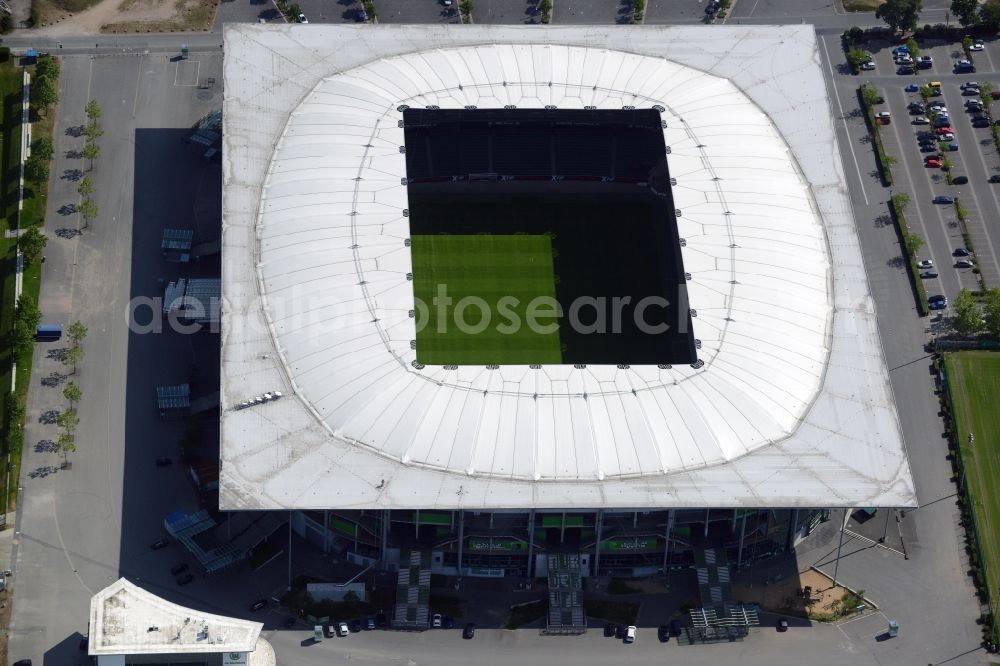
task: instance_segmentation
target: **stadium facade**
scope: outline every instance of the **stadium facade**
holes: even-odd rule
[[[916,501],[841,165],[813,26],[696,27],[292,26],[228,25],[225,61],[220,509],[295,511],[295,529],[326,548],[342,547],[360,561],[404,560],[407,548],[429,550],[433,569],[469,575],[541,575],[546,551],[582,553],[587,571],[649,572],[688,564],[700,547],[719,546],[737,563],[788,549],[832,507],[911,507]],[[660,284],[669,284],[673,321],[682,329],[669,358],[604,346],[573,351],[573,341],[538,352],[535,338],[464,356],[420,331],[420,282],[435,265],[422,248],[464,201],[532,201],[554,217],[564,201],[588,210],[587,197],[641,196],[666,209],[676,231],[662,236]],[[625,214],[604,242],[561,245],[554,261],[567,267],[565,250],[607,273],[640,256],[643,237]],[[509,229],[505,261],[567,240],[571,225],[554,235]],[[646,163],[629,133],[652,118],[665,159]],[[474,236],[469,220],[504,217],[480,212],[451,222],[445,233]],[[544,284],[564,294],[572,265]],[[496,262],[484,255],[477,268],[485,274]],[[521,264],[510,275],[532,272]]]

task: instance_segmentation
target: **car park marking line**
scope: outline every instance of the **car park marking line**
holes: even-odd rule
[[[876,546],[900,555],[904,555],[902,552],[878,542],[878,541],[864,536],[849,529],[845,528],[845,533]]]
[[[175,73],[174,86],[181,87],[197,87],[200,77],[200,61],[182,60],[178,60],[175,69]],[[196,65],[194,83],[178,83],[178,79],[182,63],[192,63]]]
[[[830,91],[837,102],[838,108],[847,138],[847,143],[850,150],[859,181],[864,200],[866,205],[870,205],[864,185],[864,180],[854,148],[844,111],[838,94],[837,93],[835,79],[836,73],[833,69],[832,63],[828,49],[826,39],[821,37],[822,42],[828,65],[831,74],[830,87]]]

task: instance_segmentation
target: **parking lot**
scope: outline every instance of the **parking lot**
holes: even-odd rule
[[[647,4],[644,23],[649,24],[701,23],[705,16],[705,10],[708,0],[647,0]]]
[[[955,74],[955,63],[965,55],[961,45],[929,40],[921,45],[920,55],[928,55],[934,60],[930,68],[916,70],[915,75],[898,74],[890,44],[868,49],[873,53],[876,70],[862,73],[857,84],[870,80],[886,101],[876,109],[891,113],[891,123],[882,127],[881,132],[886,152],[899,161],[892,169],[894,180],[892,191],[909,193],[913,203],[906,208],[906,217],[912,231],[921,235],[927,243],[919,253],[919,259],[932,261],[934,266],[923,273],[937,276],[922,278],[929,296],[942,294],[953,300],[961,288],[977,290],[981,287],[973,269],[956,266],[965,257],[953,256],[956,250],[966,247],[954,205],[931,203],[939,195],[957,198],[967,213],[967,229],[985,287],[1000,286],[1000,264],[996,250],[1000,245],[1000,237],[995,222],[1000,206],[1000,183],[989,183],[991,176],[1000,175],[1000,156],[994,146],[989,126],[973,127],[973,118],[989,116],[988,112],[967,111],[966,102],[979,96],[963,94],[962,84],[974,81],[991,83],[996,89],[1000,83],[992,62],[1000,62],[1000,44],[986,43],[984,50],[974,54],[976,72]],[[919,139],[935,131],[932,126],[915,124],[914,118],[929,113],[911,114],[908,104],[922,102],[919,93],[905,90],[909,84],[924,86],[933,81],[941,81],[941,94],[930,99],[944,103],[957,150],[941,153],[931,149],[931,142],[922,153]],[[964,176],[968,182],[948,185],[945,173],[939,168],[925,165],[925,157],[946,156],[952,163],[951,175],[961,181]]]
[[[384,23],[424,24],[443,23],[461,23],[461,19],[458,9],[458,0],[454,0],[450,6],[446,6],[443,0],[376,0],[376,9],[379,22]]]
[[[538,0],[475,0],[472,13],[473,23],[489,24],[515,24],[520,23],[535,24],[540,23],[540,15],[537,8]]]
[[[552,23],[557,24],[626,24],[631,22],[631,0],[557,0],[553,5],[553,12]]]

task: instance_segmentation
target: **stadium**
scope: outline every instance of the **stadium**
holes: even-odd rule
[[[559,566],[584,576],[620,570],[640,574],[727,560],[740,564],[790,548],[833,507],[912,507],[916,500],[844,178],[813,26],[612,27],[392,26],[227,26],[225,60],[220,508],[228,511],[288,510],[299,533],[362,562],[464,575],[542,576]]]

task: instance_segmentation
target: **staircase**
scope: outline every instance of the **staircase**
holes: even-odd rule
[[[578,554],[549,554],[548,559],[549,607],[545,634],[581,634],[586,632],[586,617],[583,606],[581,578],[580,573],[580,558]]]

